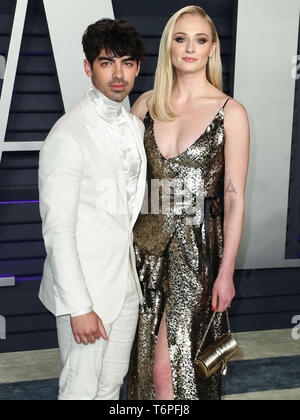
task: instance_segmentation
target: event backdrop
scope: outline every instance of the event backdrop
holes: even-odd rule
[[[147,45],[149,54],[130,99],[132,103],[142,92],[152,88],[161,33],[170,15],[191,2],[182,0],[151,1],[137,0],[43,0],[0,0],[0,153],[1,158],[0,175],[0,287],[0,307],[0,315],[5,316],[7,333],[6,340],[0,340],[0,352],[55,347],[57,343],[54,318],[43,308],[37,297],[45,256],[38,205],[37,173],[39,148],[55,121],[76,104],[86,92],[89,84],[82,67],[81,36],[87,25],[102,17],[113,16],[125,18],[133,22],[141,32]],[[300,313],[300,284],[299,280],[300,252],[300,165],[299,108],[300,104],[299,77],[299,0],[289,0],[288,4],[280,0],[204,0],[193,2],[204,8],[215,22],[220,35],[222,48],[224,91],[244,104],[248,112],[251,128],[251,157],[246,198],[245,226],[235,274],[237,293],[231,312],[233,329],[239,331],[292,327],[292,317]]]

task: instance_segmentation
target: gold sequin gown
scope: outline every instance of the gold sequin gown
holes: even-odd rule
[[[156,400],[153,375],[157,336],[164,311],[167,315],[167,335],[175,400],[221,400],[221,374],[217,372],[207,380],[200,379],[193,366],[193,361],[212,314],[211,309],[211,296],[213,281],[217,277],[223,251],[224,189],[224,110],[228,99],[202,135],[185,152],[174,158],[168,159],[164,158],[158,149],[154,136],[153,121],[148,112],[145,119],[145,147],[148,160],[148,200],[147,215],[144,207],[138,219],[134,232],[134,243],[137,261],[137,268],[146,303],[141,306],[137,333],[131,356],[127,385],[127,400]],[[204,201],[204,214],[198,225],[187,223],[186,219],[191,216],[182,211],[180,216],[171,211],[167,214],[151,214],[149,202],[151,202],[151,180],[176,179],[184,181],[188,185],[196,185],[201,178]],[[223,316],[219,314],[206,339],[204,346],[220,338]],[[163,189],[159,188],[160,200]]]

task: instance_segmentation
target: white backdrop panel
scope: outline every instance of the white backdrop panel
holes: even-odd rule
[[[285,249],[290,170],[291,148],[295,91],[295,80],[292,76],[294,67],[293,58],[297,55],[300,0],[240,0],[239,4],[236,53],[235,86],[235,98],[247,108],[251,126],[251,155],[246,195],[245,225],[236,268],[246,269],[291,267],[300,266],[300,260],[285,260]]]
[[[114,18],[114,15],[111,0],[44,0],[45,8],[56,65],[64,104],[67,112],[79,103],[86,93],[90,82],[85,73],[83,67],[83,61],[85,57],[82,48],[82,37],[84,32],[88,26],[102,18]]]

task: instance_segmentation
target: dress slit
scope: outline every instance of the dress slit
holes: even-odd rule
[[[174,367],[173,367],[171,358],[170,349],[168,329],[168,318],[167,309],[165,305],[162,316],[158,325],[158,330],[156,343],[155,350],[155,356],[156,356],[158,343],[159,333],[162,326],[163,321],[165,318],[165,334],[166,334],[164,338],[166,339],[168,352],[169,361],[171,374],[171,378],[173,397],[175,401],[176,397],[175,399],[174,384]],[[156,361],[156,357],[155,358]]]

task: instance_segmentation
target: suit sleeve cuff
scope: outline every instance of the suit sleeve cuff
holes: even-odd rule
[[[73,318],[78,316],[82,316],[87,314],[93,312],[93,308],[92,307],[88,307],[84,309],[83,309],[80,311],[78,311],[71,313],[71,317]]]

